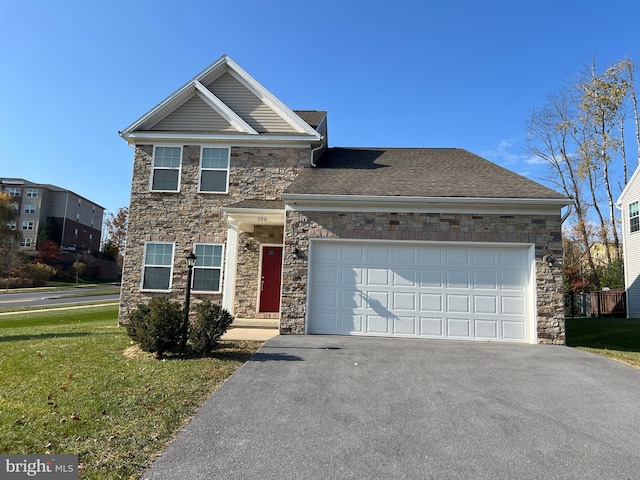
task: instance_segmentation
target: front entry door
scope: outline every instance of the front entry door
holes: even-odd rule
[[[263,250],[261,270],[260,310],[260,312],[278,312],[280,305],[281,282],[282,266],[282,254],[283,248],[275,246],[265,246]]]

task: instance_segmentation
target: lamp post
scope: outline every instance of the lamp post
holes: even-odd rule
[[[187,273],[186,296],[185,300],[184,315],[182,330],[181,351],[184,353],[186,350],[187,339],[188,335],[189,313],[190,300],[191,286],[192,270],[195,264],[197,257],[192,250],[185,258],[187,262],[188,271]]]

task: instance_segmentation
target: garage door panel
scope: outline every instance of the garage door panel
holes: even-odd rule
[[[389,334],[389,324],[388,320],[386,316],[374,315],[366,315],[366,333],[375,334]]]
[[[450,312],[454,312],[469,313],[469,299],[468,295],[446,294],[446,310]]]
[[[436,337],[442,337],[444,332],[443,333],[444,318],[428,317],[420,317],[420,332],[419,332],[421,336]]]
[[[392,273],[392,286],[408,286],[412,287],[416,285],[416,273],[415,269],[397,268]]]
[[[416,292],[393,292],[392,295],[393,300],[392,305],[392,309],[395,313],[395,311],[416,311]]]
[[[369,285],[389,286],[389,272],[387,269],[379,268],[369,268],[365,270],[367,271],[366,279],[366,283]]]
[[[502,324],[502,338],[506,340],[520,341],[524,341],[526,337],[525,328],[525,323],[521,322],[503,321]]]
[[[498,300],[496,296],[477,295],[473,297],[474,303],[473,313],[480,314],[493,314],[497,313],[497,308]]]
[[[416,321],[415,316],[405,317],[407,316],[399,316],[392,319],[393,327],[393,334],[411,336],[416,336]]]
[[[446,272],[446,288],[469,288],[469,272],[460,270],[451,270]]]
[[[443,294],[439,293],[434,293],[430,294],[426,293],[420,293],[420,311],[443,312]]]
[[[443,287],[443,282],[442,278],[443,276],[443,272],[439,270],[429,270],[422,269],[420,272],[420,285],[424,287]]]
[[[524,342],[529,341],[534,329],[533,296],[530,281],[532,264],[529,247],[411,244],[388,242],[348,242],[319,240],[313,242],[310,257],[309,310],[308,333],[470,339]]]
[[[447,330],[448,336],[453,337],[458,337],[469,338],[471,332],[470,323],[470,319],[458,318],[447,318]]]

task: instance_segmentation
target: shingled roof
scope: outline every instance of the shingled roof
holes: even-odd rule
[[[284,193],[288,194],[378,196],[497,198],[566,199],[563,195],[463,149],[451,148],[330,148],[318,159],[316,168],[305,169],[294,181]]]

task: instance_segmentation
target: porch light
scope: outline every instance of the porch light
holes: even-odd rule
[[[184,312],[184,316],[182,328],[181,351],[184,353],[186,350],[187,339],[188,335],[189,313],[191,288],[192,270],[195,264],[197,257],[192,250],[185,258],[187,263],[188,270],[187,275],[186,294]]]
[[[553,256],[553,255],[548,254],[550,255],[546,255],[543,257],[543,261],[545,261],[548,265],[551,268],[554,264],[556,260],[555,259]]]

